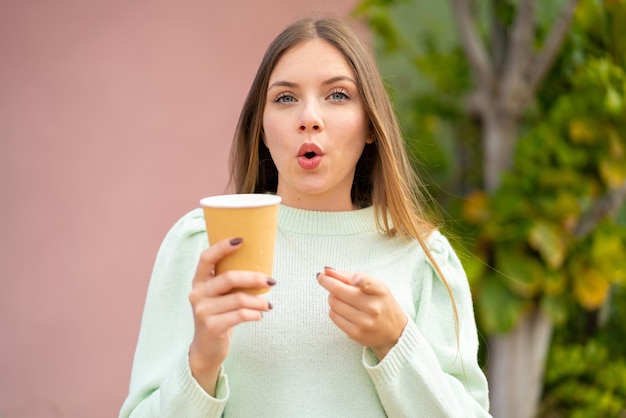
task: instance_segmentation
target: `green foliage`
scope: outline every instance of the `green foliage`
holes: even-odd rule
[[[616,417],[626,413],[626,361],[622,359],[615,359],[609,358],[607,349],[593,340],[583,345],[554,346],[550,354],[546,378],[546,395],[543,400],[539,416],[558,417]]]
[[[484,274],[484,281],[498,280],[512,293],[525,300],[535,301],[540,307],[551,307],[547,312],[556,322],[565,318],[564,305],[551,300],[567,294],[588,311],[599,309],[606,300],[611,284],[626,285],[626,269],[623,257],[626,252],[626,228],[612,219],[605,219],[589,234],[581,237],[578,229],[581,221],[600,199],[621,186],[626,180],[626,76],[623,58],[626,49],[613,57],[611,30],[605,27],[609,16],[600,3],[590,0],[582,3],[573,27],[574,36],[564,49],[557,64],[539,92],[534,112],[527,117],[525,130],[518,143],[513,170],[505,176],[500,189],[488,198],[476,199],[477,191],[464,202],[466,222],[474,225],[483,249],[488,242],[489,251],[473,251],[484,263],[488,262],[503,274]],[[482,322],[488,324],[487,331],[503,332],[511,328],[511,322],[502,317],[496,322],[482,318]],[[589,26],[593,28],[604,27],[600,35],[583,31]],[[479,219],[470,214],[481,213]],[[520,304],[520,310],[528,306]],[[626,9],[623,3],[620,10]]]
[[[562,327],[556,332],[548,358],[545,379],[544,393],[538,417],[617,417],[626,415],[626,356],[620,336],[626,335],[626,287],[616,287],[612,295],[611,312],[601,312],[595,313],[573,308],[566,327]]]
[[[505,287],[520,298],[538,300],[549,299],[568,291],[580,305],[590,310],[599,309],[606,299],[611,283],[626,284],[626,277],[623,256],[626,252],[626,229],[610,219],[603,220],[588,236],[578,237],[577,228],[580,221],[602,196],[619,187],[626,179],[626,114],[623,107],[616,113],[616,100],[609,99],[616,93],[620,100],[626,97],[626,78],[623,70],[607,57],[585,56],[584,65],[574,65],[565,56],[555,71],[563,74],[563,67],[572,69],[570,77],[550,81],[567,84],[569,88],[557,86],[552,89],[565,91],[557,97],[539,95],[538,117],[528,117],[533,126],[527,129],[519,141],[513,170],[504,178],[502,186],[492,197],[475,200],[476,193],[465,201],[465,220],[474,224],[481,241],[490,243],[490,252],[476,253],[503,273],[497,276],[485,276],[485,280],[500,280]],[[506,331],[513,324],[502,318],[490,331]],[[555,320],[562,319],[564,314],[553,309],[549,313]],[[469,215],[477,212],[482,214],[480,218]]]
[[[404,1],[402,0],[362,0],[353,11],[354,15],[359,16],[367,21],[369,27],[373,29],[379,36],[378,39],[383,41],[385,49],[389,51],[396,51],[400,48],[401,38],[397,31],[391,16],[388,12],[388,8],[394,4]]]
[[[378,38],[386,39],[392,32],[394,41],[379,43],[378,54],[384,58],[398,54],[390,45],[413,45],[402,53],[418,81],[409,93],[404,89],[398,110],[418,169],[422,175],[433,177],[430,190],[457,221],[452,225],[458,238],[456,245],[471,277],[480,325],[488,333],[509,331],[528,309],[541,308],[558,324],[567,318],[567,305],[573,301],[589,310],[599,309],[605,302],[611,286],[626,283],[626,275],[621,258],[626,252],[626,228],[614,219],[605,219],[588,234],[578,234],[579,224],[603,196],[618,188],[626,179],[626,50],[619,29],[626,26],[626,3],[620,0],[606,1],[582,0],[576,15],[571,34],[523,121],[513,168],[504,178],[499,189],[489,196],[481,190],[482,177],[481,127],[466,111],[464,98],[472,90],[472,79],[463,53],[457,43],[440,43],[434,31],[418,33],[415,40],[401,40],[402,29],[393,25],[395,14],[383,10],[406,6],[406,1],[377,1],[374,8],[359,8],[360,16],[386,15],[385,31],[373,26]],[[515,1],[499,1],[496,14],[504,25],[511,24],[515,11]],[[544,5],[536,35],[540,39],[553,22]]]

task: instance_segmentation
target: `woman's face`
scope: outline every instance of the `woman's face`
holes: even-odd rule
[[[278,170],[278,182],[277,193],[286,205],[305,209],[338,211],[353,209],[350,195],[356,164],[366,144],[372,142],[368,127],[368,120],[353,71],[341,53],[327,41],[315,39],[296,45],[281,57],[270,76],[263,118],[264,141]]]

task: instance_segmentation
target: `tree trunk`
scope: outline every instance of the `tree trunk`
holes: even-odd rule
[[[490,389],[491,415],[495,418],[530,418],[534,416],[538,407],[542,390],[546,356],[550,345],[553,323],[538,310],[525,314],[516,328],[508,333],[489,337],[488,377]],[[487,191],[492,194],[499,187],[503,174],[512,169],[518,130],[518,117],[506,112],[506,108],[498,106],[495,100],[492,108],[483,113],[483,125],[484,184]]]
[[[535,416],[540,400],[546,358],[551,338],[553,326],[552,322],[538,310],[524,316],[516,328],[509,333],[490,337],[489,342],[489,364],[488,377],[490,385],[490,391],[491,413],[494,418],[531,418]]]
[[[509,114],[502,109],[496,108],[497,104],[491,104],[492,108],[487,110],[482,118],[483,128],[483,177],[484,187],[487,192],[491,194],[498,188],[503,174],[511,169],[513,161],[517,137],[518,123],[518,118]]]

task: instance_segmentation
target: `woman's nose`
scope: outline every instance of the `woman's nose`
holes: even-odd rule
[[[298,125],[299,125],[299,131],[304,132],[310,131],[311,132],[315,132],[323,130],[323,122],[320,111],[319,106],[315,101],[309,101],[303,104],[302,111]]]

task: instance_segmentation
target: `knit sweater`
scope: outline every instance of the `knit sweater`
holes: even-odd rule
[[[234,330],[230,353],[222,367],[214,398],[207,394],[192,377],[188,362],[188,349],[193,336],[193,316],[188,297],[200,253],[208,246],[202,209],[196,209],[185,215],[169,231],[158,253],[147,295],[132,371],[129,393],[119,417],[244,417],[248,418],[305,417],[321,418],[414,417],[488,417],[488,396],[486,379],[477,362],[478,340],[469,286],[460,262],[446,238],[436,231],[428,239],[427,244],[453,291],[459,319],[458,342],[450,296],[417,241],[389,237],[377,231],[373,208],[344,212],[316,212],[280,206],[273,276],[277,283],[265,297],[275,306],[260,321],[240,324]],[[328,293],[317,283],[316,276],[326,266],[350,272],[364,272],[385,282],[410,319],[397,343],[380,362],[372,352],[347,337],[329,318]]]

